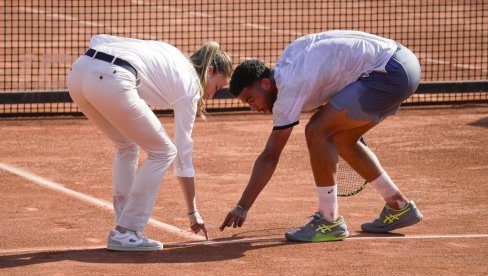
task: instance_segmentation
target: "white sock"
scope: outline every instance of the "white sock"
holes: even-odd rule
[[[328,186],[322,187],[316,186],[316,189],[319,201],[319,210],[320,214],[333,223],[338,218],[338,214],[337,191],[337,185],[332,186]]]
[[[399,189],[392,180],[386,172],[385,170],[381,175],[371,182],[370,185],[383,197],[386,202],[390,202],[391,198],[398,194],[400,192]],[[400,206],[404,205],[404,203],[399,201],[398,204]]]

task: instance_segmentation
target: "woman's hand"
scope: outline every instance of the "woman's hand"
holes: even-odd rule
[[[200,232],[200,230],[202,230],[205,236],[206,240],[208,240],[208,232],[206,228],[203,220],[198,210],[188,213],[188,214],[190,221],[190,226],[192,231],[196,234]]]

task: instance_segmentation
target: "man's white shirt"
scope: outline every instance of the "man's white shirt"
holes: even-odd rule
[[[336,30],[314,34],[310,34],[299,38],[287,46],[278,60],[274,72],[274,77],[278,91],[278,95],[272,111],[275,128],[292,126],[297,124],[302,111],[310,111],[324,104],[346,86],[356,81],[361,75],[375,71],[385,71],[385,66],[397,48],[397,43],[393,40],[358,31]]]

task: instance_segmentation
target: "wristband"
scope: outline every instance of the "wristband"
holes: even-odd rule
[[[247,210],[241,206],[240,205],[236,205],[236,208],[241,210],[247,212]]]
[[[238,205],[236,205],[236,206],[233,210],[234,214],[236,214],[241,217],[245,219],[247,215],[247,210],[245,210],[242,206]]]

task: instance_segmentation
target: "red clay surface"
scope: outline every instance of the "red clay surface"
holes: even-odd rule
[[[227,114],[211,115],[207,122],[198,121],[194,131],[195,146],[194,159],[197,172],[198,202],[214,244],[199,243],[150,225],[145,232],[149,237],[166,242],[165,250],[148,253],[116,253],[104,249],[108,232],[114,222],[111,212],[75,198],[40,186],[28,180],[0,169],[0,226],[0,274],[16,275],[37,274],[51,275],[68,274],[211,274],[238,275],[301,274],[336,274],[459,275],[488,275],[488,187],[486,183],[488,176],[488,104],[449,107],[403,108],[399,115],[390,118],[365,136],[389,173],[406,195],[417,203],[425,218],[420,224],[385,235],[371,235],[360,232],[360,224],[377,216],[382,207],[382,199],[369,187],[357,196],[340,199],[340,213],[345,216],[352,237],[342,242],[310,244],[285,242],[284,231],[304,223],[317,208],[315,192],[304,136],[304,127],[311,114],[304,114],[286,146],[276,173],[251,210],[243,228],[219,232],[218,228],[228,211],[237,202],[247,182],[255,159],[262,149],[272,126],[271,115]],[[82,118],[2,119],[0,123],[0,162],[31,172],[76,191],[107,201],[111,200],[111,164],[113,149],[109,141],[88,121]],[[165,177],[153,215],[155,219],[189,231],[182,195],[171,169]],[[172,118],[167,116],[160,118],[169,133],[173,130]]]

